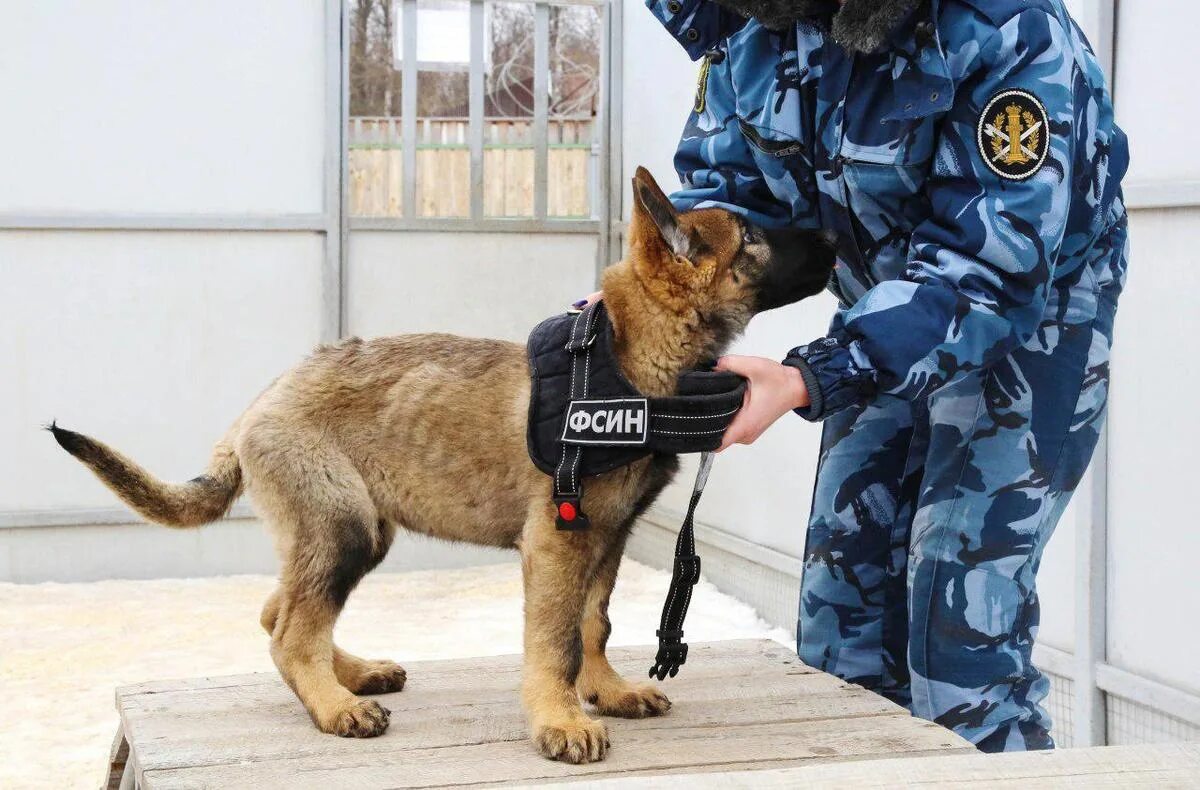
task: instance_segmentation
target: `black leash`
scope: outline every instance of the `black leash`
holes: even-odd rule
[[[713,461],[714,455],[712,451],[702,453],[693,491],[685,518],[680,529],[676,544],[672,578],[657,632],[659,647],[655,662],[649,672],[649,677],[662,681],[668,677],[675,677],[687,658],[688,646],[683,640],[683,627],[693,590],[700,577],[701,561],[695,550],[694,529],[694,514],[703,493]]]

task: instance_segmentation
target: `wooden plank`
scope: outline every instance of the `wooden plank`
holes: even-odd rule
[[[391,217],[403,217],[403,152],[397,149],[386,151],[386,202],[384,214]]]
[[[607,761],[585,765],[570,765],[537,758],[527,741],[485,742],[451,747],[357,754],[352,749],[339,761],[323,755],[281,760],[248,761],[144,771],[142,780],[148,788],[179,788],[240,786],[308,788],[337,786],[370,787],[412,787],[453,786],[560,778],[591,778],[633,771],[669,771],[707,765],[752,767],[819,759],[843,759],[951,749],[965,751],[971,748],[948,731],[930,723],[892,716],[833,721],[763,724],[738,727],[678,728],[667,737],[660,731],[636,731],[624,726],[627,722],[609,721],[614,744]]]
[[[800,662],[791,648],[770,640],[746,639],[694,644],[689,647],[689,661],[681,671],[680,678],[707,671],[711,676],[738,675],[744,670],[763,667],[765,662],[773,662],[793,672],[818,673]],[[499,671],[520,675],[519,656],[502,655],[453,660],[408,662],[402,661],[411,679],[422,675],[428,678],[451,676],[478,677],[496,677]],[[279,678],[274,672],[154,681],[120,687],[117,691],[118,701],[141,694],[154,694],[175,690],[194,690],[260,684],[275,684]],[[610,662],[617,670],[641,677],[651,664],[657,648],[650,645],[615,647],[608,651]]]
[[[503,216],[504,212],[506,191],[505,182],[506,176],[505,163],[507,150],[503,149],[486,149],[484,153],[484,215],[490,217]],[[501,127],[493,125],[493,133],[498,132]]]
[[[1200,742],[1072,749],[1042,752],[927,756],[915,759],[888,759],[866,762],[830,763],[753,772],[715,772],[689,778],[688,786],[702,788],[846,787],[863,788],[959,788],[968,783],[972,788],[1144,787],[1173,788],[1200,788]],[[634,777],[613,777],[589,785],[604,790],[631,790],[663,786],[663,776],[646,775]],[[541,789],[568,787],[565,783],[538,784]]]
[[[404,716],[393,710],[391,730],[381,738],[348,743],[316,731],[301,712],[290,709],[276,712],[272,718],[261,714],[219,717],[211,715],[170,716],[161,726],[133,728],[135,742],[164,745],[168,748],[140,749],[146,754],[138,761],[144,771],[250,761],[267,762],[322,757],[333,762],[348,759],[398,759],[401,752],[468,746],[479,742],[527,744],[528,733],[523,716],[515,704],[476,706],[456,705],[445,711],[430,709],[418,716]],[[889,717],[908,718],[900,712],[879,716],[864,691],[861,696],[814,695],[798,706],[795,700],[762,700],[754,703],[719,701],[689,703],[660,718],[622,722],[614,737],[622,742],[632,733],[656,734],[663,741],[674,741],[682,732],[819,722],[835,728],[857,720],[879,721]],[[255,734],[248,742],[247,732]]]
[[[385,142],[385,149],[375,152],[379,155],[373,160],[380,171],[378,176],[381,184],[378,204],[374,207],[377,216],[402,216],[403,184],[402,170],[403,162],[403,152],[398,146],[400,138],[396,124],[390,119],[384,119],[378,124]]]
[[[409,664],[409,686],[401,693],[379,697],[393,712],[391,729],[378,739],[345,740],[318,733],[291,693],[273,673],[148,683],[118,690],[118,706],[140,780],[147,787],[279,786],[298,787],[340,785],[401,787],[557,780],[658,771],[690,772],[738,766],[769,767],[823,760],[971,749],[970,744],[938,726],[912,719],[903,709],[877,696],[800,664],[791,649],[766,640],[693,645],[683,674],[663,685],[676,704],[666,717],[633,721],[608,719],[615,748],[607,761],[589,766],[570,766],[541,759],[532,750],[519,704],[520,658],[509,656]],[[611,650],[614,665],[629,678],[642,677],[655,649],[648,646]]]
[[[670,696],[691,702],[763,700],[791,693],[802,695],[822,694],[851,696],[862,690],[822,674],[781,675],[777,672],[746,672],[735,679],[699,673],[658,685]],[[482,676],[469,683],[460,677],[448,682],[412,674],[404,691],[379,696],[386,706],[395,711],[417,712],[430,708],[443,708],[459,704],[469,705],[506,704],[518,690],[519,676],[506,673],[500,678]],[[289,709],[298,705],[280,679],[272,683],[229,687],[199,691],[172,691],[128,700],[121,708],[129,714],[148,715],[169,711],[173,714],[260,707],[280,703]],[[880,715],[902,711],[899,707],[872,694],[878,702],[875,712]]]
[[[504,216],[532,216],[534,199],[534,176],[533,172],[534,154],[532,149],[517,148],[505,150],[505,183],[506,187]]]
[[[101,785],[102,790],[119,790],[127,767],[129,747],[124,734],[123,728],[118,728],[110,752],[106,768],[106,776]]]
[[[404,217],[405,180],[403,170],[407,157],[402,144],[403,121],[398,118],[353,118],[349,121],[349,208],[354,217]],[[422,118],[413,126],[422,144],[459,145],[463,148],[426,148],[416,152],[416,200],[418,217],[468,216],[471,208],[472,144],[482,142],[471,138],[463,120]],[[482,133],[489,144],[522,146],[520,148],[483,149],[484,215],[489,216],[530,216],[534,209],[535,160],[532,123],[495,118],[485,123]],[[548,153],[548,204],[551,216],[583,216],[588,214],[590,150],[584,149],[555,149]],[[554,122],[554,140],[570,144],[591,138],[592,120]]]
[[[318,733],[286,688],[257,686],[249,690],[223,689],[222,700],[199,707],[168,698],[162,708],[132,712],[127,715],[128,731],[140,746],[139,763],[146,769],[250,758],[264,760],[319,755],[346,756],[346,742]],[[906,712],[861,689],[809,690],[817,676],[797,676],[789,689],[750,676],[738,695],[721,694],[710,681],[695,679],[693,687],[674,690],[676,705],[665,717],[632,721],[622,726],[625,731],[661,731],[673,735],[677,729],[892,716],[908,717]],[[393,711],[390,735],[364,742],[352,750],[357,755],[462,745],[478,742],[483,732],[490,742],[524,741],[528,734],[515,687],[494,700],[489,693],[482,701],[472,702],[470,691],[428,692],[415,706],[401,698],[409,692],[380,697],[380,702]],[[255,733],[254,743],[247,743],[246,732]]]
[[[157,724],[156,716],[199,714],[253,716],[257,712],[283,715],[298,714],[297,724],[308,727],[297,701],[276,675],[264,674],[153,683],[119,690],[117,707],[132,728],[148,720]],[[683,675],[662,685],[678,702],[735,701],[765,701],[777,696],[792,701],[807,695],[842,695],[853,700],[862,690],[797,663],[776,668],[753,665],[763,660],[761,655],[750,652],[731,656],[727,662],[710,661],[693,667],[691,662]],[[521,675],[513,656],[505,668],[489,668],[486,661],[474,669],[457,662],[440,672],[434,666],[415,664],[409,667],[409,681],[404,692],[379,697],[397,716],[416,715],[428,709],[445,710],[454,705],[503,705],[515,702]],[[614,666],[626,676],[637,679],[646,662],[628,658],[617,658]],[[875,695],[864,696],[874,708],[863,712],[883,715],[902,712],[900,708]]]

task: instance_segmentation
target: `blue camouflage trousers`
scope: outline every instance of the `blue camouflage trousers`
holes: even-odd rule
[[[803,662],[875,691],[909,708],[915,715],[945,725],[987,752],[1053,748],[1049,718],[1042,705],[1050,682],[1030,662],[1040,614],[1035,579],[1043,549],[1088,464],[1105,417],[1112,329],[1127,258],[1125,222],[1120,222],[1083,267],[1056,280],[1040,328],[1030,340],[996,365],[964,373],[919,403],[887,395],[834,415],[825,422],[819,469],[808,532],[798,620],[798,653]]]

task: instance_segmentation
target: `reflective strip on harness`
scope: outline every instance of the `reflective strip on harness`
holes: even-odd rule
[[[641,446],[646,444],[649,438],[650,414],[647,398],[614,398],[609,399],[571,400],[567,411],[561,441],[566,443],[616,446],[625,445]]]

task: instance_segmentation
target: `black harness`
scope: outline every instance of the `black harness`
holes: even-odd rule
[[[532,378],[527,433],[528,452],[536,467],[552,477],[558,530],[586,530],[590,524],[581,504],[584,478],[607,472],[654,454],[704,453],[689,507],[677,541],[673,574],[659,629],[659,651],[650,675],[659,679],[675,676],[688,655],[682,629],[692,590],[700,575],[700,559],[694,552],[693,519],[716,448],[742,404],[747,383],[734,374],[700,370],[687,371],[679,377],[677,395],[653,398],[644,395],[623,375],[613,353],[613,331],[603,302],[595,302],[581,311],[559,315],[542,322],[532,332],[526,345]]]

